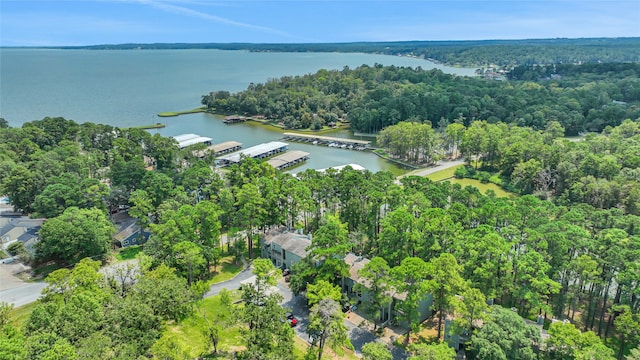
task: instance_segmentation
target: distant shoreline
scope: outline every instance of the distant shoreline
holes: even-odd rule
[[[160,123],[155,123],[157,124],[145,125],[135,126],[124,128],[127,129],[141,129],[146,130],[153,129],[157,129],[166,127],[166,124]]]

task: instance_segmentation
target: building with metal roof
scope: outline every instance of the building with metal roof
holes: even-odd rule
[[[294,150],[285,153],[277,156],[271,159],[267,160],[268,165],[269,164],[278,170],[281,170],[308,160],[309,156],[309,153],[304,151]]]
[[[182,134],[172,137],[177,141],[180,148],[184,148],[188,146],[197,144],[202,143],[206,145],[212,145],[212,138],[206,137],[201,136],[197,134]]]
[[[288,147],[287,143],[276,141],[272,142],[264,143],[239,151],[219,157],[216,161],[218,164],[224,166],[240,162],[243,156],[257,159],[261,159],[283,152],[287,151]]]
[[[218,156],[237,151],[241,149],[242,143],[235,141],[227,141],[222,143],[212,145],[203,150],[194,151],[193,153],[195,157],[203,158],[208,155]]]

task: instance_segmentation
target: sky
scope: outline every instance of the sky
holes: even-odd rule
[[[640,37],[640,0],[623,1],[567,0],[513,0],[491,1],[477,0],[421,1],[333,1],[329,0],[265,1],[167,0],[82,0],[68,1],[46,0],[0,0],[0,46],[63,46],[135,43],[228,43],[237,42],[260,43],[325,43],[367,41],[528,39],[555,38],[612,37]]]

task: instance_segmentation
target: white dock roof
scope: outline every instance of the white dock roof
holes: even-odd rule
[[[283,147],[288,147],[288,144],[281,142],[276,141],[272,142],[260,144],[243,150],[242,150],[226,155],[218,157],[219,160],[223,160],[236,163],[240,161],[242,155],[253,158],[262,154],[265,154]]]
[[[199,135],[195,134],[183,134],[179,135],[173,136],[174,139],[179,142],[195,138],[199,137]]]
[[[355,170],[362,171],[366,170],[364,167],[358,164],[351,163],[351,164],[342,165],[329,168],[330,169],[334,169],[338,171],[338,172],[345,168],[345,167],[349,166]],[[319,172],[324,172],[328,169],[326,168],[325,169],[321,169],[315,170]]]
[[[179,147],[182,148],[192,145],[202,143],[210,143],[212,140],[212,138],[199,136],[200,137],[197,137],[181,141],[179,141]]]

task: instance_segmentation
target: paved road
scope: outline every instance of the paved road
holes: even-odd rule
[[[14,272],[22,270],[19,268],[24,266],[16,262],[11,264],[4,264],[0,265],[0,301],[12,304],[16,307],[22,306],[37,301],[42,295],[42,290],[49,285],[45,282],[26,282],[13,275]],[[124,267],[128,264],[136,264],[138,260],[129,260],[129,261],[117,263],[101,268],[100,271],[104,274],[115,274],[117,278],[117,268]]]
[[[250,268],[246,268],[233,278],[233,279],[219,283],[211,285],[210,290],[206,293],[205,293],[204,297],[210,297],[218,294],[222,289],[233,290],[238,289],[243,281],[253,276],[253,274]]]
[[[291,290],[280,280],[277,286],[284,298],[282,305],[293,313],[298,321],[298,325],[294,329],[297,336],[308,342],[309,337],[306,331],[309,323],[309,309],[306,304],[306,298],[303,296],[294,296]],[[362,347],[367,343],[371,342],[378,341],[377,337],[370,332],[359,327],[345,318],[345,324],[349,332],[349,337],[354,348],[357,354],[361,354]],[[403,360],[408,357],[401,349],[393,348],[392,352],[394,360]]]
[[[465,163],[465,160],[455,160],[453,161],[440,161],[434,166],[426,168],[415,170],[403,175],[399,176],[396,180],[398,183],[400,178],[407,176],[413,175],[418,176],[426,176],[433,173],[453,167],[460,165]]]
[[[0,301],[5,302],[12,304],[16,307],[22,306],[36,301],[41,297],[41,292],[48,284],[43,282],[27,283],[25,282],[23,285],[6,290],[0,291]]]
[[[25,282],[12,274],[25,270],[25,267],[19,263],[13,263],[9,264],[0,264],[0,301],[12,304],[17,307],[33,302],[40,298],[41,292],[47,285],[47,283],[41,282]]]

